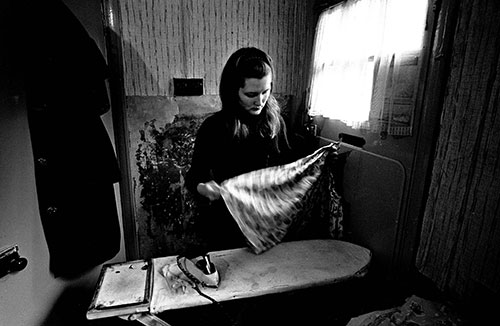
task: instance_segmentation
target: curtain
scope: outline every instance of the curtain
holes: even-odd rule
[[[356,129],[370,129],[374,131],[385,131],[394,135],[407,135],[411,134],[417,86],[421,50],[426,18],[427,0],[349,0],[325,11],[320,16],[316,31],[309,109],[309,115],[321,115],[327,118],[337,119]]]
[[[452,17],[452,12],[457,12],[455,22],[444,24],[438,28],[449,28],[454,42],[444,54],[450,57],[450,70],[445,82],[447,91],[443,100],[440,128],[433,159],[432,175],[427,196],[415,266],[424,275],[434,282],[439,289],[451,294],[463,302],[471,303],[479,309],[474,316],[475,325],[489,324],[480,318],[498,312],[498,297],[500,293],[500,98],[500,1],[488,0],[480,2],[464,1],[457,4],[448,2],[439,14],[440,18]]]

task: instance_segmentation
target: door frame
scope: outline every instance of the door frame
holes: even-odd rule
[[[133,185],[130,169],[130,157],[129,155],[130,143],[128,135],[128,126],[126,114],[126,96],[124,86],[124,79],[121,34],[120,13],[118,0],[101,0],[102,16],[105,40],[106,51],[109,73],[108,83],[110,95],[114,134],[117,156],[120,168],[121,177],[119,185],[121,201],[123,234],[126,258],[128,260],[135,260],[140,258],[139,245],[135,220],[135,209]]]

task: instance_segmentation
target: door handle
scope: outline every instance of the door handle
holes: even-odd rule
[[[13,245],[1,250],[0,253],[0,278],[10,273],[17,272],[23,270],[27,266],[28,260],[25,258],[20,256],[19,249],[17,245]]]

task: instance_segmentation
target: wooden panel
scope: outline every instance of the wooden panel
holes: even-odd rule
[[[500,287],[500,225],[498,221],[500,214],[500,161],[499,157],[500,141],[500,116],[497,111],[500,98],[500,36],[498,25],[500,18],[500,3],[495,0],[489,0],[484,2],[462,1],[459,12],[447,95],[445,99],[429,196],[425,210],[420,246],[418,251],[417,266],[421,272],[436,282],[441,289],[448,289],[462,297],[469,298],[482,291],[499,293]]]
[[[312,8],[308,1],[292,0],[255,0],[251,1],[229,0],[126,0],[120,2],[121,31],[123,52],[125,91],[127,96],[173,96],[172,78],[205,78],[205,94],[212,95],[217,94],[220,75],[224,64],[231,53],[242,46],[256,46],[268,52],[275,60],[276,72],[275,92],[285,94],[302,94],[306,84],[307,63],[311,56],[313,26],[312,25]]]

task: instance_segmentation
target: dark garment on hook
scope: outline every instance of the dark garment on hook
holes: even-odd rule
[[[22,71],[25,83],[29,125],[35,165],[35,174],[39,209],[50,257],[50,269],[54,276],[68,278],[75,277],[115,256],[120,248],[120,230],[113,184],[119,181],[118,165],[110,139],[101,119],[101,115],[109,110],[106,84],[107,66],[100,50],[76,17],[61,1],[35,1],[19,0],[12,7],[12,28],[15,35],[12,59]]]

